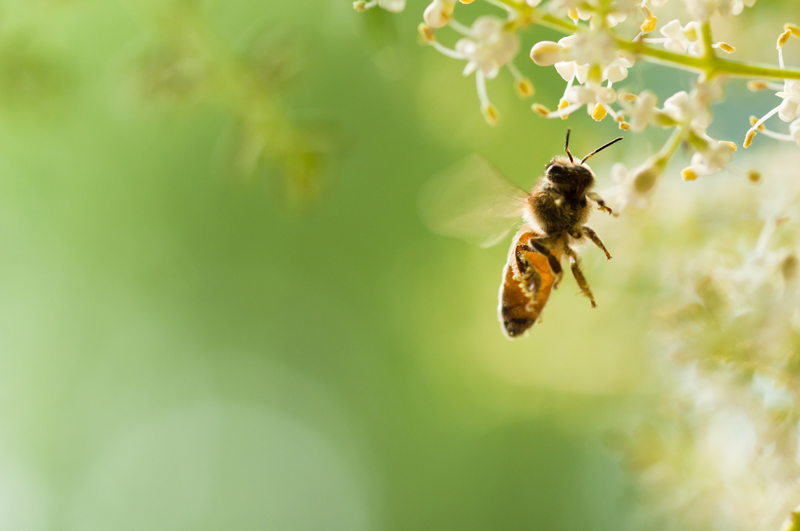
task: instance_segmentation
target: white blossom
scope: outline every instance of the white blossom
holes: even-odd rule
[[[698,100],[698,98],[692,97],[684,91],[680,91],[669,98],[665,101],[663,109],[664,113],[671,118],[681,126],[690,129],[699,135],[704,136],[705,130],[708,126],[710,122],[710,114],[707,108],[707,105]],[[694,96],[698,93],[694,90],[692,96]]]
[[[692,157],[690,166],[696,175],[706,175],[715,173],[723,169],[730,161],[735,150],[735,145],[729,142],[721,142],[713,140],[709,140],[708,148],[696,152]]]
[[[625,108],[625,114],[628,118],[631,128],[635,132],[640,132],[646,129],[649,124],[653,123],[657,116],[657,98],[651,91],[643,91],[637,98],[635,102],[632,104],[622,100]]]
[[[633,56],[623,53],[616,49],[612,39],[605,32],[584,32],[563,38],[558,43],[562,47],[561,56],[568,59],[555,63],[555,68],[564,80],[568,82],[575,79],[582,84],[588,80],[588,76],[591,65],[600,65],[602,69],[602,80],[609,80],[613,82],[621,81],[627,77],[629,68],[633,66],[634,62]]]
[[[423,14],[423,19],[427,25],[433,28],[440,28],[446,26],[449,22],[451,20],[455,5],[455,0],[434,0],[431,4],[427,6]]]
[[[378,0],[378,6],[388,11],[398,13],[404,10],[406,6],[406,0]]]
[[[795,119],[798,115],[798,106],[800,106],[800,81],[796,80],[786,80],[784,84],[784,90],[775,94],[783,99],[782,103],[780,104],[778,113],[781,120],[785,122],[789,122]]]
[[[617,211],[623,211],[627,205],[631,205],[637,208],[644,208],[648,206],[650,196],[657,180],[663,169],[656,159],[649,159],[642,164],[630,170],[622,163],[615,163],[611,169],[611,174],[614,184],[610,187],[600,192],[599,195],[613,208]]]
[[[566,92],[566,99],[572,104],[587,104],[594,103],[609,104],[616,101],[616,93],[613,88],[606,87],[598,83],[588,82],[586,84],[572,87]]]
[[[479,69],[485,77],[491,79],[496,77],[501,67],[513,59],[519,48],[519,38],[516,34],[505,29],[505,24],[501,19],[491,16],[482,16],[475,20],[471,28],[474,38],[463,38],[457,42],[455,48],[457,52],[465,57],[468,61],[463,73],[467,76]]]
[[[702,56],[704,51],[703,43],[700,37],[700,25],[695,21],[690,22],[683,28],[678,20],[674,19],[660,29],[660,33],[665,37],[663,44],[666,49],[678,53],[688,53],[695,56]]]
[[[714,13],[718,12],[722,15],[737,15],[741,13],[745,6],[751,7],[755,4],[755,0],[684,0],[688,12],[693,19],[703,22],[707,21]]]
[[[615,83],[628,77],[628,68],[631,68],[634,64],[635,59],[631,56],[624,54],[621,51],[616,59],[607,64],[603,71],[603,80],[607,80]]]

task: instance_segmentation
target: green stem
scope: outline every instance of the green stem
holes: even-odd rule
[[[614,34],[614,38],[619,49],[633,54],[648,61],[681,69],[702,73],[709,77],[724,75],[752,79],[779,80],[800,80],[800,69],[783,69],[766,65],[739,62],[720,58],[713,52],[710,27],[707,23],[701,29],[706,53],[705,58],[671,52],[667,50],[648,45],[640,41],[631,41]],[[516,9],[523,19],[532,21],[531,23],[546,27],[565,34],[573,34],[582,27],[548,13],[539,13],[533,8],[518,5],[509,0],[498,0]]]

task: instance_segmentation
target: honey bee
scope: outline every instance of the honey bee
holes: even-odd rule
[[[461,164],[431,180],[424,188],[420,197],[420,208],[424,221],[436,233],[463,238],[485,248],[497,244],[522,218],[522,223],[512,241],[500,288],[498,315],[504,334],[511,339],[522,336],[539,320],[552,291],[558,287],[563,277],[562,260],[567,257],[574,277],[582,293],[590,300],[592,307],[596,307],[594,296],[581,268],[580,258],[573,247],[590,240],[611,260],[611,255],[595,231],[585,225],[592,209],[591,201],[601,210],[613,214],[600,196],[591,190],[595,183],[595,174],[584,162],[592,156],[622,139],[617,137],[576,162],[569,150],[570,130],[566,131],[565,156],[555,156],[547,165],[544,173],[529,194],[516,186],[480,157],[473,156]]]

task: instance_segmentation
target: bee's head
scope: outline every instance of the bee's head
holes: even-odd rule
[[[594,184],[595,177],[592,171],[588,167],[577,161],[573,162],[565,157],[559,156],[553,158],[548,165],[545,171],[545,178],[555,187],[557,191],[565,196],[572,198],[578,198],[585,194]]]
[[[565,151],[568,157],[560,156],[554,157],[547,166],[544,177],[563,195],[572,198],[578,198],[594,185],[595,176],[592,171],[583,163],[589,158],[600,151],[621,140],[622,137],[616,138],[590,153],[581,160],[576,162],[569,150],[569,142],[570,130],[567,129]]]

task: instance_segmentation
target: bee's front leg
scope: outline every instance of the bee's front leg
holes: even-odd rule
[[[602,241],[594,230],[586,226],[582,227],[582,232],[598,247],[604,252],[609,261],[612,257]]]
[[[615,216],[617,215],[611,208],[607,206],[605,202],[600,195],[594,192],[587,192],[586,195],[588,198],[596,202],[601,210]]]
[[[580,259],[575,251],[569,247],[565,247],[565,252],[569,258],[573,275],[574,276],[579,287],[585,296],[590,299],[593,308],[597,306],[591,289],[580,267]]]

